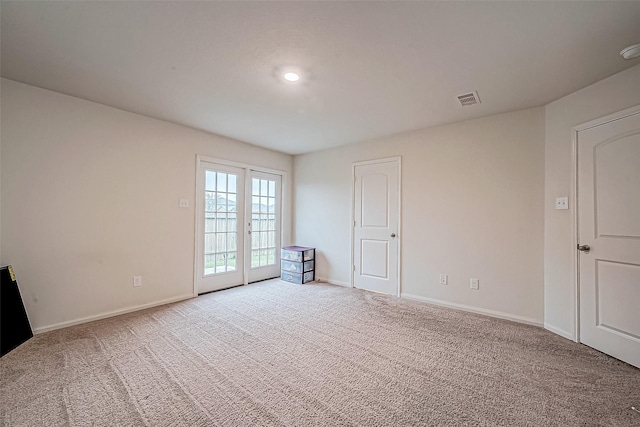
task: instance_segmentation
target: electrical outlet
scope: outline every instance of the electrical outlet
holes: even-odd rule
[[[187,199],[181,199],[183,198],[179,199],[179,208],[188,208],[189,206],[189,200]]]
[[[569,209],[568,198],[569,197],[559,197],[555,199],[555,209],[558,210],[565,210]]]
[[[133,279],[133,287],[138,287],[142,286],[142,276],[134,276]]]
[[[438,282],[442,285],[447,285],[448,283],[448,276],[445,274],[440,274],[440,282]]]
[[[475,278],[471,278],[470,281],[470,288],[476,290],[480,289],[479,288],[479,279]]]

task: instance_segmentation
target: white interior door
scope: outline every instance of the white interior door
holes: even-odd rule
[[[354,287],[394,295],[399,295],[399,220],[400,216],[399,189],[400,163],[399,159],[359,163],[354,165],[354,238],[353,242],[354,264]]]
[[[579,247],[580,335],[581,342],[640,368],[640,306],[637,301],[640,294],[640,111],[638,113],[577,132],[578,172],[578,229]]]
[[[203,293],[243,284],[244,280],[244,248],[245,170],[225,165],[201,161],[199,164],[197,206],[197,220],[196,283],[197,293]]]
[[[281,220],[281,176],[257,171],[250,171],[250,194],[251,200],[250,219],[247,223],[249,231],[248,245],[250,249],[249,258],[248,281],[252,282],[280,276]]]

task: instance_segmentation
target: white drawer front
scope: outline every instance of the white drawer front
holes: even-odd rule
[[[281,260],[281,270],[283,271],[301,273],[303,272],[303,263],[299,262],[294,262],[285,260]]]

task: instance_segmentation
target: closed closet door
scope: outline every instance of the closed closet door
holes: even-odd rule
[[[577,135],[578,175],[578,211],[580,326],[580,342],[640,368],[640,311],[638,301],[640,290],[640,112],[579,131]]]
[[[400,163],[399,159],[358,163],[354,165],[354,225],[353,244],[354,264],[353,269],[354,287],[399,296],[399,231],[400,209],[399,201]]]

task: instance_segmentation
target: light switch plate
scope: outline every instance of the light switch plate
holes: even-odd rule
[[[569,209],[568,201],[568,197],[559,197],[555,199],[555,209],[558,210],[565,210]]]

